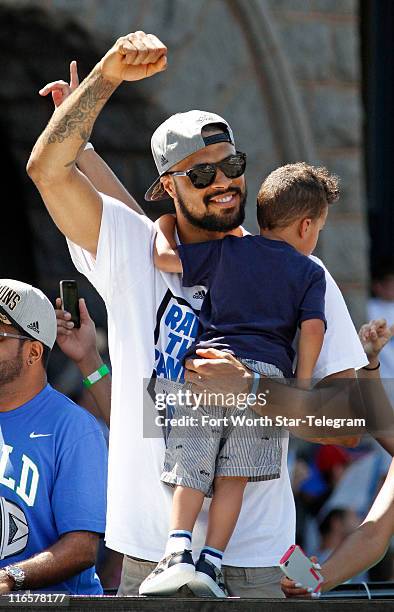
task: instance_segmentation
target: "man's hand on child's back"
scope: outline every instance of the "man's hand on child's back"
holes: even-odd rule
[[[193,384],[193,390],[197,392],[224,393],[241,394],[250,393],[253,378],[253,373],[229,353],[212,348],[207,349],[197,349],[198,359],[188,359],[186,362],[185,380]]]

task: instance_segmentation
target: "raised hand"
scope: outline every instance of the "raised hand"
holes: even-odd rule
[[[129,34],[118,39],[114,45],[101,60],[100,67],[103,77],[116,83],[123,81],[135,81],[150,77],[157,73],[166,69],[167,65],[167,48],[157,37],[152,34],[147,34],[142,31],[139,31]]]
[[[393,336],[394,334],[394,324],[390,326],[387,323],[385,319],[380,319],[376,320],[372,320],[368,323],[362,326],[359,331],[359,336],[364,349],[370,362],[376,360],[380,352]]]
[[[60,106],[69,95],[78,87],[79,83],[79,79],[77,65],[77,63],[74,59],[70,64],[70,84],[62,80],[55,81],[47,84],[39,91],[39,95],[46,96],[50,93],[52,94],[52,98],[55,106],[56,107]]]
[[[79,306],[81,326],[77,329],[70,320],[71,314],[62,310],[61,298],[56,298],[56,305],[57,331],[57,342],[60,348],[66,356],[73,360],[77,365],[84,360],[97,353],[95,325],[89,314],[85,301],[82,297],[79,301]]]

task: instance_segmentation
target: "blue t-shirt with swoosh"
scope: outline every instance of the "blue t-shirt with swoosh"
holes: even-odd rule
[[[87,531],[103,534],[105,529],[106,496],[107,448],[100,426],[91,414],[48,385],[31,400],[14,410],[0,413],[0,517],[0,567],[25,560],[51,546],[65,533],[77,531]],[[39,589],[39,592],[55,592],[92,595],[104,592],[93,566],[58,584]]]
[[[199,243],[178,245],[178,250],[183,266],[183,283],[185,287],[204,285],[208,290],[201,308],[199,336],[197,340],[184,355],[184,360],[195,354],[196,348],[212,347],[229,351],[239,357],[257,360],[275,365],[288,377],[293,377],[292,366],[295,354],[292,344],[299,325],[307,319],[321,319],[326,324],[324,309],[326,283],[324,269],[284,241],[269,239],[259,235],[248,235],[243,237],[227,236],[223,239]]]

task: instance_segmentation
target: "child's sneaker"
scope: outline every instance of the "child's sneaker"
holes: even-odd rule
[[[212,562],[207,559],[204,554],[201,554],[199,559],[196,564],[194,578],[188,584],[188,586],[196,596],[205,597],[229,597],[224,581],[223,573]]]
[[[195,568],[190,550],[184,550],[172,553],[160,561],[156,567],[141,584],[139,590],[139,595],[171,595],[194,578],[195,572]]]

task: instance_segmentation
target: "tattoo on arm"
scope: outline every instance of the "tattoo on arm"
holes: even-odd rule
[[[93,81],[91,84],[88,79],[85,83],[85,89],[76,105],[62,118],[54,123],[47,138],[47,144],[60,143],[67,139],[76,132],[82,140],[78,155],[88,140],[95,120],[97,116],[96,108],[100,101],[107,100],[115,88],[114,84],[100,76],[92,75]],[[66,165],[71,165],[76,162],[74,160]]]

